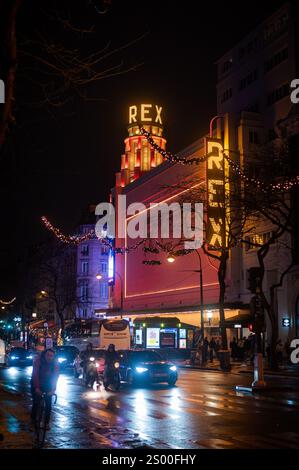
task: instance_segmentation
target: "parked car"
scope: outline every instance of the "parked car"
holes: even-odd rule
[[[160,383],[165,382],[174,387],[178,377],[177,368],[173,363],[163,359],[156,351],[140,349],[141,350],[122,350],[118,351],[120,356],[120,372],[121,380],[130,384]]]
[[[72,368],[74,367],[74,363],[76,359],[79,354],[79,350],[76,347],[72,346],[59,346],[55,347],[55,354],[61,369]]]
[[[21,347],[14,347],[10,349],[10,350],[6,355],[6,365],[7,367],[14,366],[28,366],[32,365],[33,361],[34,352]]]

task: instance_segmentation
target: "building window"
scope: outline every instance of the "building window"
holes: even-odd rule
[[[288,15],[289,14],[285,13],[284,14],[280,16],[276,22],[267,25],[264,30],[264,38],[265,42],[271,41],[271,40],[279,35],[285,30],[288,22]]]
[[[107,264],[106,262],[102,262],[101,265],[101,272],[103,273],[107,273]]]
[[[89,254],[89,245],[87,244],[85,244],[81,246],[81,255],[86,256],[90,255]]]
[[[256,68],[255,70],[249,73],[246,77],[242,78],[239,82],[239,89],[240,91],[246,88],[258,79],[258,73]]]
[[[82,310],[81,308],[81,314],[82,318],[87,318],[87,311],[88,313],[87,308],[83,308]]]
[[[80,287],[80,297],[82,301],[84,301],[88,300],[88,280],[83,280]]]
[[[221,103],[223,103],[230,99],[232,96],[232,88],[229,88],[222,94],[221,99]]]
[[[242,46],[239,50],[239,58],[242,59],[257,49],[258,45],[258,40],[256,36],[253,40],[249,41],[246,45]]]
[[[245,239],[245,251],[254,250],[259,248],[259,246],[254,246],[257,245],[263,245],[269,241],[272,235],[272,232],[268,231],[270,232],[266,232],[259,234],[255,234],[250,236],[246,236]]]
[[[257,144],[261,143],[259,141],[259,136],[257,132],[258,131],[250,130],[249,131],[249,143],[253,144]]]
[[[102,245],[101,248],[101,254],[107,254],[109,251],[109,247],[105,245]]]
[[[83,261],[81,265],[81,273],[84,274],[88,274],[88,271],[89,265],[88,261]]]
[[[108,284],[106,283],[101,283],[100,286],[100,298],[103,299],[107,299],[108,297]]]
[[[289,83],[287,83],[274,90],[267,96],[267,105],[270,106],[274,104],[284,98],[289,95],[290,92]]]
[[[286,47],[278,52],[265,62],[265,71],[268,72],[279,65],[280,64],[288,59],[288,50]]]
[[[226,73],[229,69],[230,70],[233,64],[232,58],[229,58],[231,59],[225,61],[222,65],[222,73]]]

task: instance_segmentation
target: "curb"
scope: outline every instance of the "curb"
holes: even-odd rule
[[[237,371],[233,368],[229,371],[225,371],[219,368],[204,368],[193,366],[179,366],[178,365],[179,369],[188,370],[208,371],[227,373],[231,373],[235,375],[243,374],[246,375],[252,375],[253,373],[253,369],[252,371],[246,370]],[[264,371],[264,375],[266,376],[282,378],[297,379],[299,379],[299,375],[293,375],[281,373],[277,373],[269,371]]]

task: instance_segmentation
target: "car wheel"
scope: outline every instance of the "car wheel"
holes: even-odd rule
[[[131,386],[135,385],[134,384],[134,380],[133,375],[131,371],[128,371],[127,374],[127,383]]]
[[[169,378],[167,382],[168,382],[169,386],[175,386],[177,379],[176,377],[173,377]]]

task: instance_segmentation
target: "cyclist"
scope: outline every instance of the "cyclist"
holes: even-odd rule
[[[35,421],[39,403],[42,393],[47,393],[45,400],[46,404],[46,429],[50,429],[49,422],[51,413],[52,399],[51,395],[55,392],[59,373],[59,368],[58,363],[55,358],[55,351],[52,349],[47,349],[40,354],[42,355],[37,355],[33,363],[33,370],[31,380],[31,392],[33,401],[31,415],[31,426],[33,429]]]

